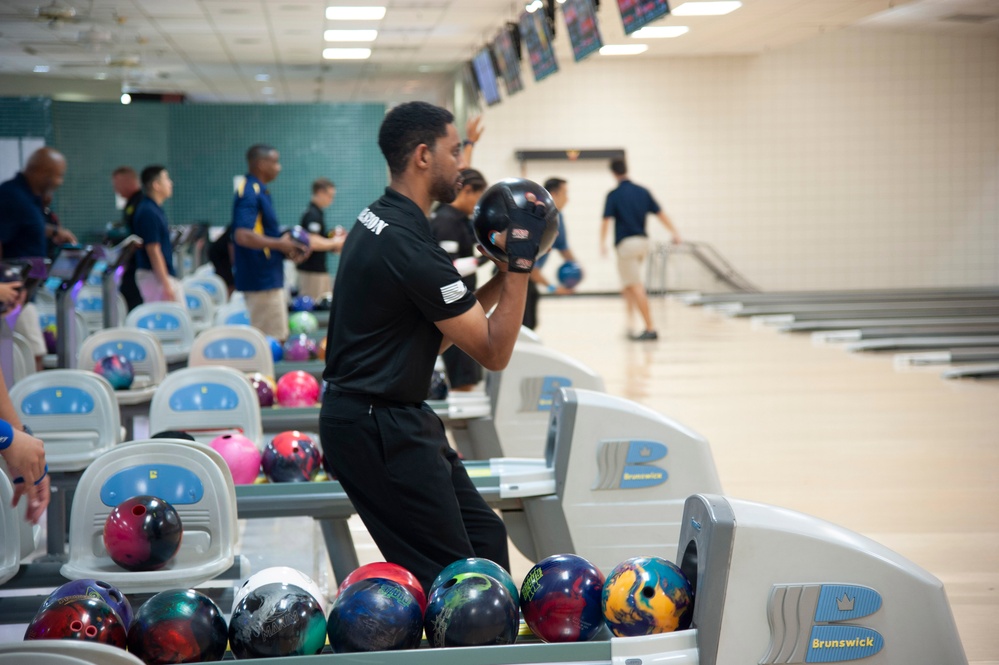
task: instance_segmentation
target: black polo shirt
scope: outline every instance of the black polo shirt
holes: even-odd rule
[[[452,260],[473,256],[473,252],[476,242],[469,217],[455,207],[449,204],[442,204],[433,214],[430,221],[431,231],[439,243],[457,243],[457,252],[447,252]],[[476,272],[463,278],[464,283],[472,291],[476,290],[477,280]]]
[[[300,224],[307,232],[322,236],[326,235],[324,216],[323,211],[314,203],[310,201],[309,207],[302,216]],[[297,265],[298,271],[321,273],[327,272],[327,254],[324,252],[313,252],[306,260]]]
[[[127,199],[126,204],[122,211],[122,221],[126,228],[131,232],[135,213],[139,204],[142,200],[144,195],[141,189],[134,193]]]
[[[427,396],[434,365],[443,336],[434,323],[461,315],[474,306],[476,299],[462,282],[450,259],[432,235],[426,215],[414,202],[388,187],[384,196],[363,211],[348,235],[340,259],[329,320],[327,365],[323,377],[335,390],[372,395],[396,402],[421,403]]]

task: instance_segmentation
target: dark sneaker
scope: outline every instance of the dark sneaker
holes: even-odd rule
[[[658,333],[654,330],[647,330],[638,335],[632,336],[632,340],[637,341],[651,341],[658,340]]]

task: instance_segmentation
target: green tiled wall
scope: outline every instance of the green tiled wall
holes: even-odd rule
[[[214,225],[227,225],[231,216],[233,177],[246,172],[245,151],[252,143],[269,143],[281,151],[282,174],[269,186],[281,224],[290,226],[298,222],[310,199],[312,180],[326,176],[337,184],[337,199],[327,212],[327,225],[351,227],[359,211],[380,196],[387,182],[387,170],[377,145],[377,133],[386,108],[380,104],[301,105],[191,105],[52,102],[43,98],[0,99],[0,136],[45,136],[51,145],[66,154],[68,173],[53,205],[63,223],[85,241],[98,240],[108,222],[118,218],[109,173],[119,165],[129,165],[139,171],[148,164],[161,163],[168,167],[175,185],[174,196],[164,207],[172,223],[207,221]]]
[[[46,98],[0,98],[0,137],[8,138],[25,137],[42,137],[49,141],[51,137],[51,108],[52,102]]]

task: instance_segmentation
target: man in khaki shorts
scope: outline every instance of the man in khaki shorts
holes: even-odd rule
[[[618,183],[618,187],[608,194],[600,234],[600,245],[602,254],[606,255],[606,240],[610,222],[614,222],[616,249],[619,273],[628,314],[628,323],[630,328],[636,309],[643,319],[644,331],[630,336],[635,341],[649,341],[659,339],[651,317],[647,296],[642,277],[642,267],[648,252],[648,238],[646,232],[646,216],[650,213],[654,214],[671,234],[673,243],[678,244],[682,241],[677,230],[647,189],[633,183],[628,177],[625,160],[619,158],[611,161],[610,168]]]
[[[282,342],[288,337],[288,318],[284,279],[283,260],[285,256],[297,262],[304,260],[311,253],[308,247],[281,233],[274,208],[266,185],[277,177],[281,169],[278,151],[270,145],[256,144],[247,151],[248,172],[235,194],[232,226],[233,232],[235,289],[244,293],[251,325]]]

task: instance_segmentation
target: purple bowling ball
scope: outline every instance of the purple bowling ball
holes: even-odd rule
[[[308,247],[310,244],[310,240],[308,232],[302,226],[294,226],[290,232],[291,237],[296,241]]]
[[[248,375],[251,384],[255,390],[258,398],[259,405],[262,407],[270,407],[274,405],[275,399],[275,390],[273,381],[261,373],[253,373]]]
[[[109,355],[100,359],[94,366],[94,372],[104,377],[112,386],[116,390],[127,390],[132,384],[135,374],[134,369],[131,363],[125,356],[117,355]]]
[[[285,342],[284,349],[284,360],[294,362],[302,362],[318,358],[318,350],[316,342],[303,333],[291,337]]]

